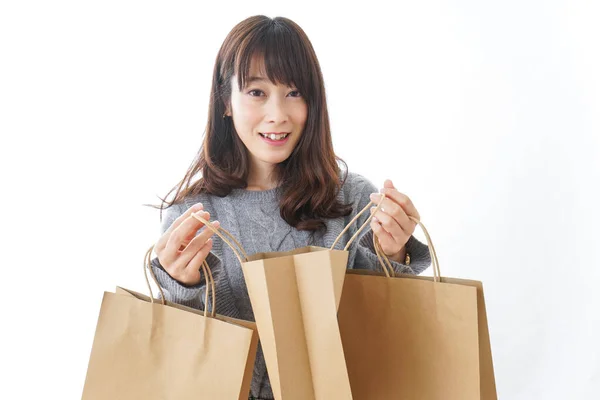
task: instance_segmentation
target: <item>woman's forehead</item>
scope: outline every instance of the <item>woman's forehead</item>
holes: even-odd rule
[[[236,66],[232,84],[236,85],[238,90],[242,90],[252,84],[262,84],[288,88],[294,88],[299,84],[298,80],[303,80],[298,76],[300,70],[294,67],[294,60],[280,57],[292,57],[284,53],[269,54],[259,51],[255,51],[252,55],[248,57],[247,62],[243,62],[244,56],[241,57]]]
[[[248,71],[245,82],[246,86],[254,83],[258,83],[271,84],[279,86],[287,86],[281,82],[274,82],[270,80],[267,73],[265,61],[264,57],[259,55],[253,56],[249,65]]]
[[[248,73],[248,77],[261,77],[267,79],[267,75],[265,62],[264,57],[256,55],[252,57]]]

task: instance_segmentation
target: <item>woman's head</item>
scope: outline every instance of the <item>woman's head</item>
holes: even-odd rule
[[[287,222],[299,229],[315,230],[324,226],[319,217],[331,218],[349,214],[350,210],[337,202],[336,196],[341,186],[338,163],[339,159],[333,151],[323,78],[316,54],[306,34],[295,22],[283,17],[270,18],[260,15],[248,18],[235,26],[225,39],[217,55],[213,72],[208,118],[203,144],[197,157],[180,183],[173,203],[178,202],[184,197],[202,192],[223,196],[228,195],[233,188],[247,188],[249,175],[255,169],[272,169],[272,178],[280,188],[282,197],[280,201],[281,215]],[[284,142],[271,143],[260,135],[268,132],[281,132],[290,133]],[[203,178],[190,186],[190,181],[199,171]]]
[[[246,173],[254,166],[254,162],[273,164],[276,180],[282,178],[280,164],[287,160],[298,146],[297,155],[299,159],[303,157],[302,152],[314,152],[319,150],[333,154],[323,79],[317,57],[308,38],[302,29],[291,20],[281,17],[272,19],[265,16],[254,16],[243,21],[234,27],[223,43],[217,57],[213,77],[213,90],[211,94],[211,116],[219,126],[212,131],[218,134],[223,132],[232,142],[233,151],[246,161]],[[260,132],[292,132],[282,146],[275,146],[262,139]],[[210,128],[207,132],[207,144],[211,144]],[[264,78],[264,81],[253,81],[252,78]],[[215,152],[220,152],[221,148],[213,147]],[[225,113],[226,119],[220,118]]]

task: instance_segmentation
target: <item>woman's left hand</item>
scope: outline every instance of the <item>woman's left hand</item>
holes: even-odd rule
[[[392,181],[388,179],[384,183],[384,188],[380,191],[387,196],[383,201],[382,205],[371,221],[370,225],[379,242],[384,253],[392,260],[403,263],[406,252],[406,243],[415,231],[416,223],[407,217],[410,215],[420,221],[420,216],[409,197],[397,191],[394,187]],[[382,197],[380,193],[372,193],[369,198],[378,205]],[[371,207],[372,214],[377,207]]]

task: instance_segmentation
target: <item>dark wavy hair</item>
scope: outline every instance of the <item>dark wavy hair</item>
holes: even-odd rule
[[[352,209],[351,204],[341,204],[336,198],[347,177],[347,164],[334,154],[322,73],[314,49],[306,34],[295,22],[283,17],[270,18],[259,14],[248,18],[236,25],[224,40],[216,58],[213,74],[208,117],[203,143],[183,179],[167,193],[167,198],[175,190],[175,196],[171,202],[161,198],[161,206],[149,206],[161,209],[161,222],[163,206],[183,202],[184,198],[202,193],[225,197],[235,188],[246,188],[249,169],[248,150],[236,133],[232,118],[222,118],[231,99],[231,79],[236,74],[239,90],[245,87],[252,58],[256,56],[263,60],[268,79],[275,84],[284,84],[297,87],[307,104],[308,112],[304,132],[289,158],[277,165],[275,175],[280,191],[280,216],[289,224],[299,230],[315,231],[326,226],[322,218],[335,218],[349,215]],[[344,165],[344,178],[338,162]],[[201,177],[193,182],[200,171]]]

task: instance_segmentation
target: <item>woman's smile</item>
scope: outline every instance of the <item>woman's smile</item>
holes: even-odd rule
[[[277,146],[281,146],[288,142],[289,136],[290,138],[291,133],[278,133],[280,134],[272,133],[260,133],[259,131],[259,136],[260,136],[262,140],[270,145]]]

